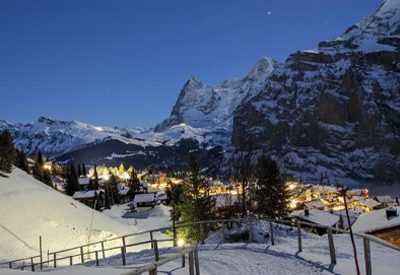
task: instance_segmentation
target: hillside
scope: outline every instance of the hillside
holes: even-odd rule
[[[87,243],[90,234],[90,242],[107,238],[113,236],[131,233],[135,228],[124,223],[93,210],[67,196],[60,193],[45,185],[16,167],[8,178],[0,177],[0,200],[1,204],[0,219],[0,242],[2,246],[0,253],[0,261],[15,259],[23,257],[38,255],[38,242],[39,236],[43,237],[43,249],[53,251]]]

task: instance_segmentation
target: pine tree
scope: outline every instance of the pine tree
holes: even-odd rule
[[[16,151],[14,147],[12,138],[11,134],[7,129],[0,134],[0,172],[9,173],[11,173],[12,169],[12,165],[16,162],[17,156]]]
[[[290,194],[280,173],[280,169],[277,162],[264,155],[261,155],[258,160],[256,177],[257,183],[253,190],[255,200],[257,204],[256,208],[256,212],[259,216],[271,219],[282,219],[289,213],[289,209],[288,209]]]
[[[92,182],[93,186],[93,190],[98,190],[99,188],[99,184],[98,186],[99,181],[97,169],[96,164],[94,164],[94,172],[92,180],[93,180]]]
[[[134,199],[135,195],[139,190],[140,192],[140,183],[136,173],[135,169],[132,169],[130,176],[130,179],[128,181],[128,185],[129,187],[132,191],[132,200]]]
[[[74,193],[79,190],[79,186],[78,177],[76,173],[75,168],[72,162],[71,162],[69,170],[67,176],[66,184],[65,189],[67,195],[72,196],[73,196]]]
[[[183,192],[180,198],[181,200],[178,207],[181,217],[181,221],[184,223],[188,223],[212,219],[213,217],[215,205],[215,199],[210,194],[210,190],[206,178],[200,174],[200,170],[195,156],[192,155],[189,157],[188,168],[184,175],[183,182],[182,181]],[[198,240],[200,237],[199,227],[188,227],[184,233],[189,238]]]
[[[175,177],[175,175],[173,170],[171,166],[169,166],[168,165],[167,170],[166,176],[169,178]]]
[[[119,192],[118,184],[116,176],[114,174],[110,173],[110,176],[108,181],[108,185],[110,192],[110,199],[112,203],[112,205],[120,203]]]
[[[25,153],[23,150],[17,150],[17,157],[16,166],[22,170],[28,173],[29,175],[30,171],[29,166],[26,154]]]
[[[87,177],[87,172],[84,162],[82,165],[82,175],[85,177]]]
[[[40,150],[38,153],[37,160],[37,164],[38,162],[39,166],[43,167],[44,163],[44,159],[42,154]]]
[[[78,177],[81,177],[82,175],[81,167],[79,163],[78,165],[78,170],[77,171]]]

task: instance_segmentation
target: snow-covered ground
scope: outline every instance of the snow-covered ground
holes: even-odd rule
[[[116,206],[102,213],[91,209],[68,196],[64,195],[45,185],[19,169],[15,168],[8,178],[0,177],[0,200],[1,204],[0,211],[0,262],[39,255],[39,236],[43,237],[43,251],[56,251],[82,245],[86,243],[99,241],[114,237],[146,230],[150,228],[158,228],[168,225],[168,208],[164,206],[157,206],[153,210],[141,214],[143,219],[125,218],[126,206]],[[148,240],[149,236],[138,236],[134,241]],[[145,220],[144,215],[149,215]]]
[[[348,235],[334,235],[334,240],[337,257],[337,265],[331,265],[330,260],[327,236],[320,236],[302,231],[303,252],[297,252],[297,231],[289,227],[274,224],[275,240],[275,246],[270,245],[268,236],[269,226],[262,222],[255,222],[253,232],[256,243],[247,244],[243,243],[221,243],[222,233],[218,232],[209,236],[205,244],[199,247],[199,258],[201,274],[209,275],[264,274],[274,275],[279,274],[306,274],[310,275],[319,274],[355,274],[354,262],[350,240]],[[127,266],[122,266],[121,255],[116,255],[101,260],[98,268],[93,261],[80,265],[69,267],[62,267],[54,270],[46,270],[46,274],[62,275],[93,274],[100,275],[104,274],[113,275],[122,274],[137,267],[143,266],[154,261],[154,254],[152,250],[148,249],[138,252],[131,252],[126,255]],[[396,251],[371,243],[372,265],[374,274],[397,274],[400,269],[400,264],[398,260],[400,256],[400,252]],[[164,273],[174,275],[188,274],[188,262],[185,268],[181,268],[181,260],[177,259],[159,268],[159,273]],[[365,273],[362,239],[356,237],[356,243],[358,251],[358,258],[362,275]],[[160,248],[160,259],[164,258],[179,251],[179,248]],[[24,274],[19,272],[2,269],[0,275]],[[231,231],[235,236],[245,231],[247,227],[241,227]]]

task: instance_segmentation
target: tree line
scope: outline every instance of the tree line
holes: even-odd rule
[[[236,165],[234,165],[235,175],[234,181],[240,188],[242,192],[238,192],[239,209],[233,214],[237,214],[244,218],[245,216],[250,215],[271,219],[282,219],[286,217],[289,212],[289,205],[290,193],[286,186],[284,178],[280,170],[280,166],[276,161],[264,154],[258,157],[254,163],[250,153],[246,153],[236,160]],[[173,223],[189,223],[206,220],[213,220],[216,216],[216,197],[209,193],[211,188],[207,179],[201,172],[196,156],[191,155],[188,161],[187,169],[183,174],[183,180],[181,185],[171,185],[167,193],[171,200],[172,209],[171,212],[171,219]],[[187,227],[180,229],[180,233],[191,239],[200,239],[200,227]],[[249,201],[253,203],[250,209],[247,206]],[[202,228],[207,232],[212,228]],[[208,227],[212,225],[205,225]]]

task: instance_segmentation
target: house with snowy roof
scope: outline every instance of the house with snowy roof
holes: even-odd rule
[[[340,219],[340,217],[336,215],[330,213],[315,209],[303,209],[305,210],[300,210],[292,212],[289,216],[297,220],[328,227],[336,227],[336,226]],[[317,228],[317,230],[319,234],[323,234],[326,230],[321,230]]]
[[[356,210],[357,211],[362,210],[366,212],[371,212],[369,211],[380,209],[382,205],[381,203],[369,198],[365,199],[366,198],[358,199],[360,198],[355,198],[348,202],[348,207]]]
[[[100,190],[95,190],[79,191],[75,192],[72,197],[76,200],[92,208],[94,207],[94,204],[97,199],[97,203],[99,203],[102,207],[104,203],[104,198],[105,194],[103,190],[99,189]]]
[[[377,196],[372,199],[380,203],[389,205],[390,204],[394,203],[396,201],[389,196],[390,195],[387,195],[383,196]]]
[[[359,217],[352,227],[354,232],[370,234],[375,236],[388,242],[400,247],[400,207],[391,207],[382,209],[363,214],[359,216]]]

